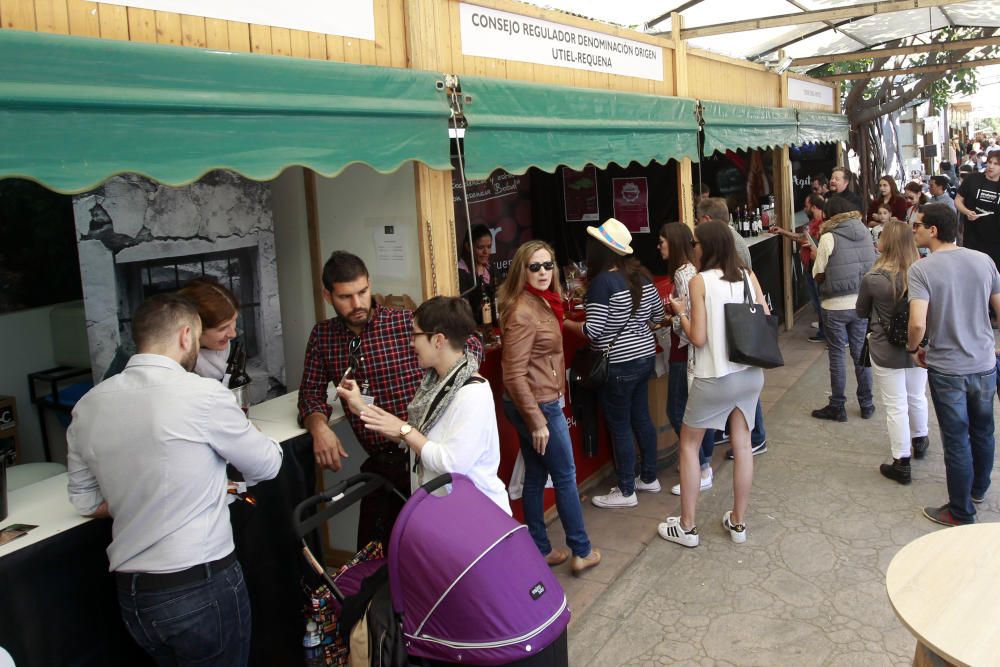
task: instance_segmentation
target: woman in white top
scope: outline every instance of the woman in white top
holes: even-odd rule
[[[417,484],[421,485],[445,473],[459,473],[469,477],[475,486],[510,516],[511,512],[505,485],[497,476],[500,459],[498,430],[492,392],[488,381],[477,373],[478,361],[474,355],[466,351],[466,341],[476,327],[469,304],[463,298],[438,296],[426,301],[414,312],[412,342],[420,367],[428,370],[407,410],[408,422],[374,405],[366,405],[355,380],[345,380],[336,392],[365,423],[365,428],[373,430],[410,448],[417,473]]]
[[[231,291],[213,278],[205,276],[190,281],[178,293],[193,303],[197,308],[202,324],[202,334],[199,340],[200,348],[194,372],[203,377],[222,380],[225,372],[230,351],[230,342],[237,337],[236,323],[239,315],[239,303]]]
[[[706,429],[728,429],[734,453],[734,508],[723,515],[723,524],[736,544],[746,541],[745,517],[753,475],[753,464],[750,446],[750,431],[754,425],[756,406],[763,384],[763,371],[759,368],[729,362],[725,327],[724,304],[744,301],[745,279],[753,291],[753,298],[766,314],[770,314],[756,277],[752,272],[741,269],[730,229],[723,222],[705,222],[695,228],[695,251],[701,271],[690,283],[690,313],[683,299],[672,299],[671,303],[694,350],[693,378],[680,436],[681,456],[681,516],[668,517],[658,528],[659,536],[687,547],[697,547],[699,539],[695,518],[699,489],[698,452]]]

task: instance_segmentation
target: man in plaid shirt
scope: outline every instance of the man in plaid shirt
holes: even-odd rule
[[[376,405],[405,420],[408,406],[424,376],[412,347],[412,312],[384,307],[372,301],[369,274],[363,261],[353,254],[335,250],[325,264],[322,277],[324,298],[336,311],[338,316],[316,324],[308,341],[298,402],[300,420],[312,436],[316,464],[339,472],[342,458],[348,456],[340,440],[328,425],[331,409],[327,402],[328,385],[352,377],[365,395]],[[387,479],[406,497],[410,493],[409,456],[407,451],[365,427],[363,422],[349,410],[345,410],[349,423],[369,458],[361,466],[361,471],[378,474]],[[357,548],[362,549],[370,540],[381,540],[387,545],[393,523],[402,507],[402,500],[387,494],[377,494],[361,500]],[[478,339],[470,338],[470,349],[481,358],[482,349]]]

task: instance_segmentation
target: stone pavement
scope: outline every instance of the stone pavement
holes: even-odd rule
[[[604,554],[604,563],[575,580],[564,565],[557,569],[575,615],[569,629],[570,663],[573,667],[628,665],[910,665],[916,641],[895,617],[885,591],[884,574],[894,554],[908,542],[939,527],[920,515],[922,506],[943,504],[947,500],[940,440],[932,407],[927,458],[913,463],[913,484],[904,487],[879,475],[878,464],[890,460],[883,409],[878,405],[874,419],[861,421],[856,400],[849,399],[847,424],[813,420],[809,411],[824,405],[829,392],[828,367],[822,344],[807,343],[808,323],[803,323],[781,337],[787,366],[767,372],[763,397],[769,452],[755,458],[755,477],[748,515],[748,542],[735,546],[721,526],[721,515],[731,507],[732,464],[724,459],[726,446],[716,449],[714,487],[702,494],[698,510],[701,546],[690,550],[658,538],[655,527],[666,515],[679,514],[679,499],[668,492],[678,479],[674,467],[660,472],[661,494],[640,494],[637,508],[610,510],[585,505],[585,522],[592,541]],[[980,508],[980,521],[1000,519],[1000,495],[992,492]],[[549,526],[553,545],[564,543],[557,520]],[[849,378],[848,397],[854,392],[853,378]],[[611,478],[593,491],[611,486]]]

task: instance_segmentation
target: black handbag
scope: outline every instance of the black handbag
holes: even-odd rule
[[[775,316],[766,315],[762,306],[754,301],[746,272],[743,273],[744,301],[739,303],[728,303],[724,305],[725,329],[730,361],[736,363],[768,369],[783,366],[784,362],[778,343],[778,322]]]
[[[596,390],[605,384],[608,378],[609,370],[609,358],[612,348],[627,326],[631,316],[609,345],[602,351],[597,351],[587,347],[579,349],[574,356],[572,367],[572,380],[587,389]]]

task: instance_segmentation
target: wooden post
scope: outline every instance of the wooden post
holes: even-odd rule
[[[319,211],[316,187],[316,175],[314,171],[303,167],[304,190],[309,248],[310,264],[313,287],[313,294],[314,316],[317,323],[326,319],[326,304],[323,298],[322,290],[323,288],[321,275],[324,263],[321,251],[321,242],[319,230]]]
[[[683,25],[683,17],[677,12],[671,13],[673,45],[673,71],[674,95],[678,97],[688,97],[688,78],[686,48],[686,42],[680,38],[680,32]],[[690,158],[684,157],[679,160],[677,174],[678,208],[678,220],[692,228],[695,224],[692,163]]]
[[[458,279],[454,205],[452,197],[452,176],[450,171],[435,170],[416,162],[414,168],[420,253],[422,294],[425,299],[433,296],[458,294]],[[425,2],[421,0],[405,0],[404,8],[406,32],[406,49],[408,66],[415,69],[442,72],[453,72],[448,43],[450,36],[448,25],[451,2]]]
[[[788,230],[794,229],[794,184],[788,146],[783,146],[774,150],[774,175],[776,198],[776,207],[782,227]],[[789,331],[794,325],[794,305],[792,261],[793,245],[790,239],[783,237],[781,253],[785,319],[785,328]],[[784,72],[780,77],[780,107],[788,107],[788,77]],[[780,51],[779,58],[785,58],[784,51]]]
[[[841,93],[842,83],[837,81],[834,92],[834,113],[841,113]],[[843,142],[838,141],[836,145],[836,151],[837,165],[846,167]]]

